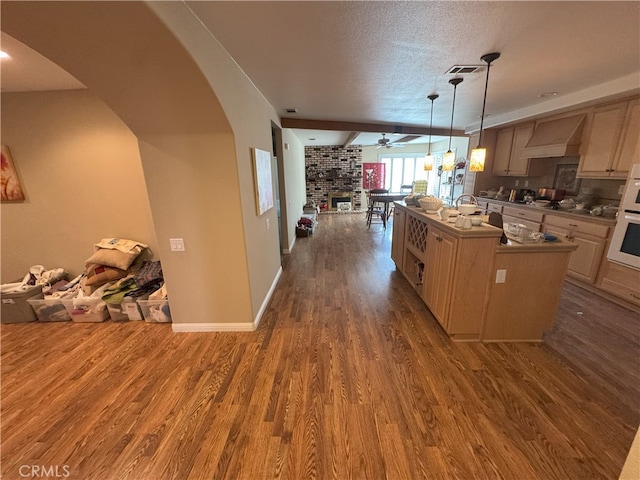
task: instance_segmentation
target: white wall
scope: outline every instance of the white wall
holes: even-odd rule
[[[304,146],[291,129],[282,129],[282,142],[289,145],[289,150],[283,150],[283,158],[288,218],[286,219],[287,225],[288,238],[283,240],[283,249],[284,253],[290,253],[296,240],[295,229],[297,223],[303,211],[303,207],[306,202],[305,167],[305,153]]]
[[[20,203],[4,203],[0,206],[2,233],[1,277],[3,282],[22,278],[32,264],[41,264],[48,268],[65,268],[73,277],[84,270],[84,261],[93,253],[93,244],[106,237],[130,238],[148,244],[157,257],[158,250],[136,138],[122,121],[101,101],[86,90],[51,92],[3,93],[1,97],[2,115],[2,143],[9,146],[23,183],[27,200]]]

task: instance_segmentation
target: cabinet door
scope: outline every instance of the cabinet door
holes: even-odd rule
[[[506,128],[498,131],[497,135],[496,144],[493,161],[493,168],[492,170],[494,175],[503,176],[508,175],[511,152],[514,134],[514,128]]]
[[[457,243],[456,239],[436,229],[431,228],[428,233],[427,248],[425,258],[425,264],[424,283],[422,293],[422,297],[434,316],[446,330],[448,325],[448,315],[455,250]]]
[[[582,146],[578,172],[578,176],[608,177],[613,170],[612,166],[623,124],[627,103],[624,102],[596,108],[591,115],[587,137]]]
[[[640,157],[640,98],[629,101],[623,129],[613,166],[613,172],[610,173],[612,177],[626,178],[632,164],[637,162]]]
[[[402,257],[404,250],[405,223],[406,213],[402,210],[395,207],[392,219],[393,226],[391,256],[392,259],[398,267],[402,267],[403,263],[403,259]]]
[[[597,275],[604,251],[605,240],[599,238],[586,235],[573,233],[572,241],[578,245],[578,249],[571,253],[568,268],[568,274],[588,283],[594,283]]]
[[[515,128],[513,141],[511,151],[510,160],[508,168],[508,175],[521,176],[526,176],[528,172],[529,162],[529,158],[521,158],[522,151],[531,137],[534,129],[534,124],[526,124],[528,125],[519,126]]]

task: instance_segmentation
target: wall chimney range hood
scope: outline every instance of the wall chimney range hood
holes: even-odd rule
[[[583,126],[586,114],[581,114],[567,117],[541,121],[536,124],[532,135],[522,152],[521,157],[528,158],[543,158],[573,156],[578,155],[582,134]]]

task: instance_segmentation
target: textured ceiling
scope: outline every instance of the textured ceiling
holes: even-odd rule
[[[481,55],[495,51],[502,53],[491,69],[485,126],[497,125],[558,110],[640,91],[640,1],[611,2],[439,1],[398,2],[394,1],[280,1],[193,1],[185,4],[221,43],[281,116],[301,119],[358,122],[396,126],[429,127],[430,102],[426,96],[437,92],[433,115],[434,128],[449,131],[453,92],[446,71],[455,64],[481,65]],[[2,91],[72,88],[83,88],[75,79],[51,71],[44,58],[35,53],[25,63],[18,57],[2,64]],[[486,69],[478,73],[463,75],[464,81],[457,87],[454,129],[472,131],[479,127]],[[298,133],[304,144],[319,144],[333,137],[332,144],[342,143],[348,132],[332,133],[308,129]],[[41,60],[49,69],[46,74],[35,73],[25,65]],[[3,47],[21,50],[26,47],[2,35]],[[375,143],[380,133],[358,138],[357,143]],[[538,98],[544,92],[558,92],[556,97]],[[296,114],[284,113],[285,108],[297,108]]]

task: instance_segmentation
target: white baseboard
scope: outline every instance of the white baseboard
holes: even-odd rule
[[[256,317],[252,323],[172,323],[172,329],[174,333],[203,332],[239,332],[256,331],[263,314],[267,307],[282,273],[282,267],[279,267],[278,271]]]
[[[282,250],[282,253],[285,254],[290,254],[292,251],[297,237],[294,235],[292,240],[290,240],[289,248],[286,248]]]
[[[240,332],[253,331],[258,327],[253,323],[172,323],[172,329],[174,333],[210,332]]]

